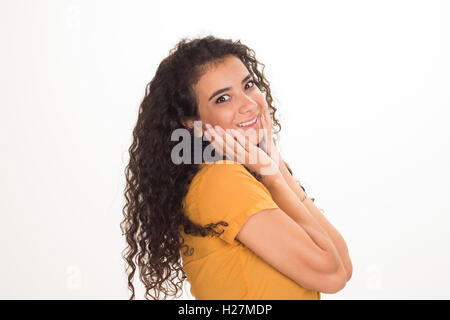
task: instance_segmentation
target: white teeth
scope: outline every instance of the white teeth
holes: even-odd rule
[[[252,124],[256,122],[257,118],[255,118],[255,119],[248,122],[242,123],[237,125],[240,127],[244,127]]]

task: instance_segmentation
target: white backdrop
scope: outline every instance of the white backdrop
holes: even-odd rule
[[[238,39],[255,50],[257,58],[264,63],[281,119],[281,152],[316,202],[346,239],[354,266],[353,277],[343,290],[333,295],[322,295],[323,299],[449,299],[450,275],[449,197],[450,185],[450,129],[445,127],[449,119],[450,95],[450,3],[446,1],[259,1],[122,1],[0,0],[0,196],[1,230],[0,299],[127,299],[129,295],[121,255],[125,243],[118,225],[122,218],[124,174],[132,132],[146,84],[151,80],[159,63],[181,38],[213,34],[219,37]],[[143,299],[143,290],[136,278],[137,298]],[[192,298],[187,290],[185,298]]]

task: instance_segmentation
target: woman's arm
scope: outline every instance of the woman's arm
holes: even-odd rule
[[[315,205],[311,199],[307,197],[302,203],[303,203],[309,214],[311,216],[318,222],[332,241],[336,248],[339,254],[341,260],[344,266],[347,276],[347,281],[351,278],[352,272],[352,265],[347,246],[345,241],[342,236],[337,230],[325,217]],[[287,184],[293,192],[297,195],[298,199],[303,199],[304,195],[304,192],[297,182],[293,177],[285,164],[285,163],[282,159],[279,163],[280,171],[283,177]]]
[[[263,176],[262,182],[272,195],[279,208],[263,210],[264,214],[256,213],[249,218],[239,231],[236,238],[268,263],[303,287],[327,293],[334,293],[342,289],[345,285],[347,277],[345,270],[333,242],[315,219],[311,217],[304,206],[285,182],[277,165],[263,150],[251,143],[246,143],[246,137],[237,131],[230,130],[230,135],[218,126],[214,129],[207,125],[205,136],[219,153],[225,154],[228,159],[235,159],[246,166],[251,170]],[[234,137],[238,143],[234,143]]]
[[[262,177],[262,183],[264,184],[271,194],[273,199],[280,209],[286,214],[309,235],[312,241],[316,243],[316,245],[326,252],[333,261],[332,265],[336,265],[339,271],[338,272],[342,275],[342,279],[346,281],[348,277],[345,269],[338,252],[332,240],[322,226],[311,215],[301,201],[299,201],[296,195],[287,184],[279,171],[277,175],[267,175]]]

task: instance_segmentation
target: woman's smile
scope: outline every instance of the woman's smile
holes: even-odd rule
[[[245,124],[245,126],[238,124],[237,127],[244,130],[245,131],[250,129],[254,129],[256,130],[258,129],[260,125],[259,116],[257,115],[254,119],[240,124]]]

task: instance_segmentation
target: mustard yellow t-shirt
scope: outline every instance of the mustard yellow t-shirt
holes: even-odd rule
[[[181,250],[184,271],[190,284],[192,296],[199,300],[265,300],[272,299],[283,300],[320,299],[320,292],[305,289],[267,263],[235,238],[241,228],[250,216],[264,209],[278,208],[265,186],[254,178],[241,164],[226,159],[223,163],[202,163],[199,171],[193,179],[183,203],[186,215],[194,222],[203,226],[221,221],[227,222],[228,226],[218,226],[215,230],[225,230],[220,236],[209,236],[204,237],[185,234],[181,227],[181,233],[187,245],[195,250],[191,256],[184,256],[185,248]]]

